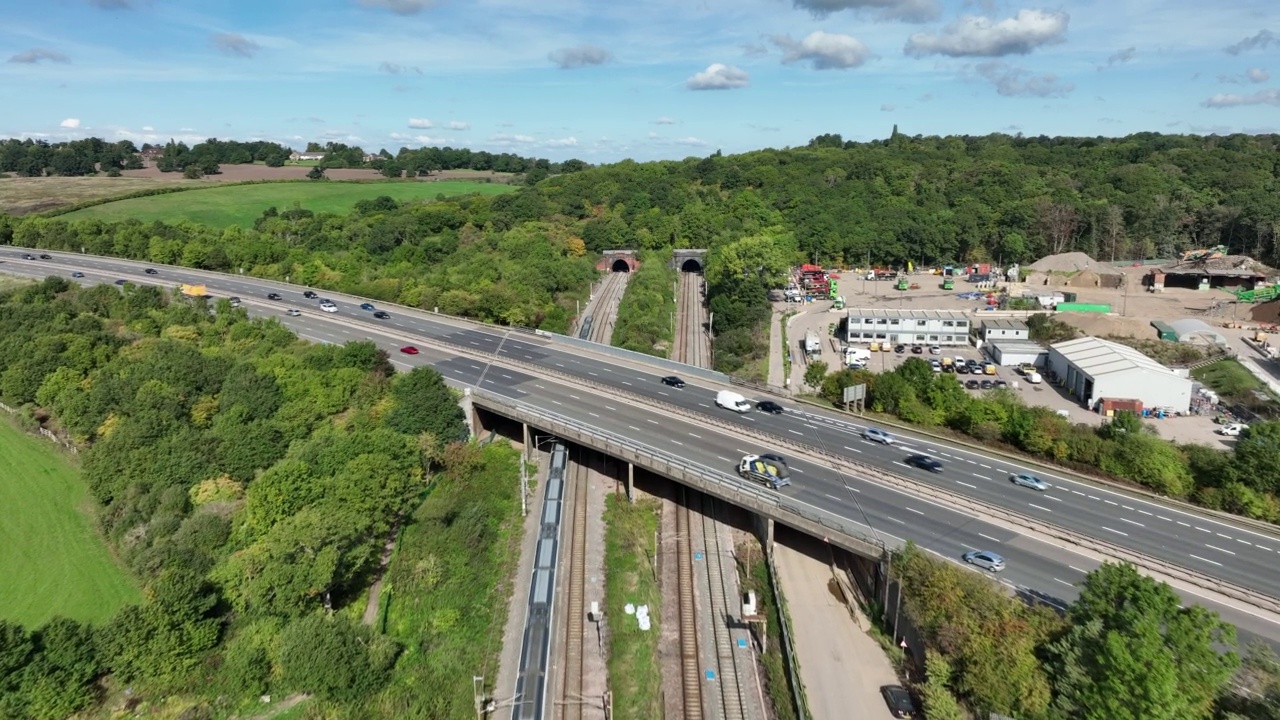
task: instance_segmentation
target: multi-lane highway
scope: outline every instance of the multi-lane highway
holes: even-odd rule
[[[905,436],[889,446],[866,442],[859,436],[863,427],[832,413],[794,408],[781,415],[731,413],[714,407],[715,388],[690,377],[686,388],[676,389],[656,382],[661,372],[608,357],[599,357],[524,333],[477,326],[402,308],[388,307],[391,317],[381,321],[358,307],[363,300],[317,290],[337,303],[338,313],[321,313],[313,300],[302,299],[302,288],[253,278],[158,266],[156,275],[143,274],[144,263],[52,252],[50,260],[22,261],[22,248],[0,250],[0,271],[31,276],[85,274],[84,282],[112,282],[119,278],[142,284],[204,283],[214,296],[240,296],[251,313],[275,316],[304,337],[326,343],[368,338],[389,351],[400,366],[432,365],[454,384],[482,387],[687,458],[690,463],[730,474],[739,456],[762,449],[736,428],[792,437],[853,461],[873,465],[988,505],[995,517],[1007,509],[1274,597],[1280,596],[1280,535],[1139,496],[1040,472],[1055,487],[1043,493],[1012,486],[1007,477],[1019,467],[978,451]],[[798,501],[846,516],[893,546],[908,538],[951,559],[970,549],[994,549],[1009,560],[1004,580],[1060,603],[1074,599],[1076,581],[1097,563],[1063,548],[1050,546],[993,523],[982,522],[930,500],[907,494],[796,457],[792,462],[794,484],[782,491]],[[1249,633],[1280,638],[1280,630],[1261,614],[1221,606],[1206,597],[1187,598],[1212,606]],[[907,466],[902,461],[913,452],[926,452],[944,462],[943,472],[935,474]],[[719,428],[663,409],[662,403],[730,424]],[[513,361],[508,365],[465,356],[467,350],[485,351]],[[563,381],[534,376],[517,365],[571,376]],[[412,343],[422,350],[417,356],[401,355],[399,348]],[[300,317],[284,316],[287,307],[302,309]],[[653,404],[633,402],[620,393],[642,397]],[[272,291],[285,297],[280,303],[265,299]]]

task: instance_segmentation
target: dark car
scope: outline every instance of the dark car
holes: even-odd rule
[[[158,275],[158,271],[156,269],[152,268],[146,268],[144,271],[145,274],[152,275]]]
[[[880,691],[887,705],[892,716],[896,718],[913,719],[917,717],[917,712],[912,697],[903,687],[896,685],[881,686]]]
[[[128,281],[124,279],[118,279],[115,281],[115,285],[120,286],[121,286],[125,285]]]
[[[956,369],[954,365],[947,364],[941,366],[944,373],[955,373]]]
[[[756,407],[759,411],[775,415],[784,413],[785,411],[781,405],[773,401],[768,400],[758,402]]]
[[[994,383],[990,380],[985,380],[985,379],[980,382],[980,388],[983,390],[990,390],[994,388]]]
[[[43,260],[49,260],[53,259],[51,255],[47,254],[42,254],[38,257]]]
[[[228,298],[229,302],[232,307],[239,307],[241,303],[241,299],[237,296],[232,296]]]
[[[1000,389],[1007,388],[1008,382],[1002,379],[997,379],[999,380],[994,381],[994,385],[995,389]]]
[[[85,276],[83,272],[76,271],[76,272],[71,273],[71,277],[74,278],[84,278]]]
[[[905,345],[899,344],[894,347],[894,352],[900,354],[904,353],[906,349]]]
[[[910,456],[906,459],[906,464],[925,470],[936,473],[942,471],[943,467],[939,461],[927,455],[918,454]]]
[[[372,304],[368,303],[363,303],[360,305],[360,309],[368,311],[372,311],[376,308]]]
[[[377,319],[390,319],[390,314],[384,311],[375,311],[372,316]]]
[[[768,453],[762,453],[759,457],[765,460],[771,461],[783,465],[787,465],[789,461],[785,457],[775,453],[770,452]]]
[[[664,385],[666,385],[677,388],[684,388],[687,383],[677,376],[667,376],[660,379]]]
[[[409,355],[415,355],[419,354],[419,350],[413,346],[405,346],[400,349],[401,353]]]
[[[957,374],[969,374],[970,370],[968,366],[963,364],[958,364],[960,365],[956,365],[955,370]]]
[[[980,383],[976,380],[967,380],[964,385],[965,388],[971,390],[975,390],[979,388]]]
[[[923,347],[918,345],[914,345],[911,349],[912,354],[923,354]]]
[[[266,296],[268,300],[277,301],[282,300],[282,296],[277,293],[270,293]]]
[[[303,297],[309,299],[314,299],[318,298],[318,294],[313,291],[308,290],[303,292]]]
[[[28,260],[33,260],[38,259],[33,255],[28,253],[24,253],[22,256],[23,259]]]

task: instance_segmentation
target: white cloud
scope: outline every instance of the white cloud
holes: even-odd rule
[[[1269,30],[1263,29],[1254,35],[1243,39],[1235,44],[1228,46],[1223,50],[1229,54],[1236,55],[1254,49],[1266,49],[1273,44],[1280,44],[1280,39]]]
[[[501,133],[493,135],[490,139],[490,142],[501,144],[525,144],[532,143],[536,140],[531,136],[520,134],[512,134]]]
[[[1251,82],[1259,83],[1268,81],[1270,79],[1270,75],[1267,70],[1260,68],[1250,68],[1246,74],[1248,78]]]
[[[81,123],[78,118],[67,118],[60,123],[60,127],[70,129],[76,129],[80,127]]]
[[[982,16],[963,16],[945,27],[940,34],[914,33],[909,38],[903,51],[908,55],[919,57],[936,54],[954,57],[997,57],[1009,55],[1025,55],[1042,46],[1064,42],[1070,16],[1064,12],[1051,12],[1035,9],[1022,9],[1013,17],[998,21]]]
[[[977,65],[976,70],[978,74],[995,85],[999,94],[1005,96],[1064,97],[1075,89],[1074,83],[1061,81],[1056,74],[1050,73],[1036,75],[1025,69],[1011,66],[1001,61],[989,61]]]
[[[693,90],[712,90],[733,89],[745,87],[749,84],[749,75],[746,71],[734,66],[718,63],[714,63],[705,70],[697,73],[686,80],[686,88]]]
[[[566,138],[549,140],[544,143],[545,146],[550,147],[573,147],[578,145],[578,140],[574,137],[571,136]]]
[[[434,5],[434,0],[359,0],[359,4],[368,8],[377,8],[389,10],[394,13],[402,15],[411,15],[419,13],[424,9]]]
[[[654,124],[659,125],[668,125],[675,124],[676,120],[669,117],[663,116],[653,121]]]
[[[441,139],[422,134],[415,135],[396,132],[391,132],[388,136],[391,140],[408,144],[428,145],[440,143]]]
[[[408,127],[418,129],[429,129],[434,127],[434,123],[430,119],[420,118],[410,118],[408,121]]]
[[[470,123],[463,121],[450,121],[447,126],[448,129],[456,131],[464,131],[470,129]]]
[[[7,61],[11,63],[35,64],[45,60],[60,63],[66,63],[70,62],[69,57],[63,53],[55,50],[44,48],[32,48],[11,56]]]
[[[897,107],[893,104],[889,103],[885,103],[880,106],[880,112],[893,112]]]
[[[698,147],[708,146],[708,142],[696,137],[688,136],[690,137],[679,138],[672,141],[676,144],[680,145]]]
[[[572,69],[605,64],[611,59],[611,53],[595,45],[584,44],[574,47],[557,49],[548,55],[549,60],[562,69]]]
[[[814,68],[819,70],[852,68],[860,66],[869,58],[871,53],[865,44],[853,36],[816,31],[797,42],[787,35],[776,35],[770,39],[784,51],[783,63],[789,64],[804,61],[811,61]]]
[[[258,43],[242,35],[234,33],[217,33],[212,36],[211,42],[216,49],[227,55],[248,58],[254,56],[262,48]]]
[[[154,130],[155,129],[151,126],[143,126],[141,131],[148,132],[153,132]]]
[[[1280,106],[1280,90],[1274,89],[1267,89],[1255,93],[1243,95],[1239,94],[1216,94],[1204,101],[1202,105],[1209,108],[1223,108],[1241,106],[1264,105]]]
[[[863,11],[874,11],[876,19],[887,20],[896,20],[906,22],[925,22],[933,20],[940,16],[941,8],[936,0],[792,0],[795,7],[808,10],[816,17],[821,18],[842,10]]]

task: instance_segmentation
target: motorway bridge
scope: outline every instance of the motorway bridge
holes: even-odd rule
[[[316,290],[337,303],[338,313],[323,313],[301,294],[306,288],[276,281],[68,253],[49,253],[50,259],[23,260],[23,248],[0,249],[0,272],[37,277],[83,272],[85,283],[129,282],[172,287],[182,283],[201,283],[215,296],[239,296],[250,314],[273,316],[305,338],[320,342],[372,341],[389,352],[399,368],[431,365],[455,386],[472,389],[470,401],[479,412],[509,418],[621,458],[869,557],[909,539],[952,560],[969,548],[995,549],[1007,558],[1003,581],[1059,605],[1075,599],[1075,584],[1103,558],[1125,558],[1172,579],[1186,600],[1212,608],[1247,634],[1279,640],[1280,533],[1267,526],[1129,492],[1064,473],[1037,472],[1055,485],[1043,494],[1010,486],[1008,475],[1024,468],[1000,454],[904,432],[895,446],[863,442],[860,423],[837,413],[793,405],[785,415],[731,414],[714,406],[714,395],[728,378],[689,367],[679,371],[689,383],[682,390],[659,384],[658,378],[671,372],[672,362],[631,357],[608,348],[586,349],[576,340],[484,325],[407,308],[384,306],[392,317],[380,321],[358,306],[367,299]],[[738,479],[733,471],[741,455],[770,449],[790,456],[794,484],[776,493]],[[912,452],[926,452],[944,461],[945,471],[934,475],[903,463]],[[418,346],[418,356],[398,353],[403,345]],[[283,315],[290,306],[304,311],[298,318]],[[284,301],[267,301],[267,293],[280,293]]]

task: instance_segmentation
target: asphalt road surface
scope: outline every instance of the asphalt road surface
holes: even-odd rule
[[[827,451],[986,503],[996,516],[1005,508],[1274,597],[1280,597],[1280,536],[1130,494],[1039,472],[1053,487],[1044,493],[1010,484],[1009,475],[1022,469],[982,452],[904,436],[887,446],[861,439],[862,426],[832,414],[792,406],[782,415],[731,412],[714,406],[715,388],[689,376],[683,390],[659,384],[660,370],[645,371],[606,357],[594,357],[525,333],[477,327],[418,311],[388,306],[390,318],[380,320],[358,306],[364,300],[316,290],[336,303],[338,313],[321,313],[317,301],[302,298],[303,288],[270,281],[105,258],[52,252],[50,260],[23,261],[21,247],[0,250],[0,271],[36,277],[84,272],[84,283],[126,281],[170,287],[183,283],[205,284],[212,296],[240,296],[250,314],[273,316],[305,338],[319,342],[371,340],[388,351],[401,369],[430,364],[455,385],[478,387],[567,416],[685,458],[708,469],[732,474],[741,455],[768,450],[733,432],[710,429],[664,411],[610,399],[608,392],[536,377],[516,369],[456,354],[447,345],[489,352],[674,405],[738,425],[815,444]],[[1075,583],[1098,563],[1083,556],[979,520],[936,503],[792,457],[793,484],[781,491],[791,498],[840,515],[865,526],[865,532],[895,546],[908,539],[956,562],[967,549],[989,549],[1003,554],[1009,566],[999,579],[1027,594],[1061,607],[1076,597]],[[1262,616],[1222,606],[1206,597],[1185,598],[1218,611],[1248,634],[1280,641],[1280,628]],[[906,456],[925,452],[943,462],[943,472],[934,474],[903,464]],[[419,348],[417,356],[399,352],[406,344]],[[302,310],[300,317],[285,316],[287,307]],[[265,299],[273,291],[284,297],[280,302]]]

